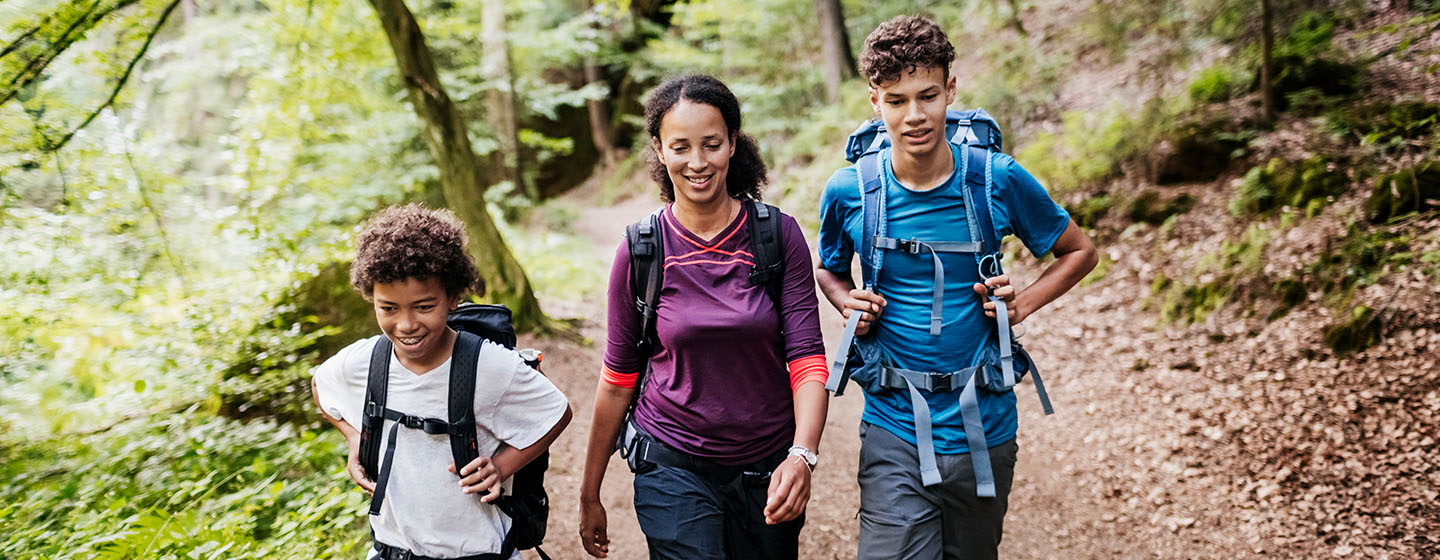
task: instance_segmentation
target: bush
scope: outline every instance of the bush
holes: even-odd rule
[[[1195,198],[1191,195],[1185,193],[1166,199],[1158,192],[1154,190],[1147,190],[1131,201],[1128,210],[1128,216],[1132,221],[1147,223],[1153,225],[1160,225],[1172,216],[1186,213],[1192,209],[1195,203]]]
[[[1287,206],[1304,209],[1308,215],[1312,215],[1329,202],[1329,198],[1343,193],[1348,181],[1345,176],[1337,171],[1340,166],[1317,156],[1298,162],[1290,162],[1276,158],[1269,161],[1266,165],[1253,168],[1244,176],[1236,197],[1230,202],[1230,210],[1235,216],[1263,215],[1283,206]]]
[[[1381,223],[1411,212],[1420,212],[1440,207],[1440,165],[1433,161],[1424,163],[1419,166],[1381,177],[1377,182],[1366,204],[1367,217],[1372,222]]]
[[[1243,93],[1248,89],[1248,75],[1243,69],[1227,64],[1218,64],[1201,71],[1189,85],[1189,93],[1191,100],[1200,103],[1210,103],[1226,101]]]

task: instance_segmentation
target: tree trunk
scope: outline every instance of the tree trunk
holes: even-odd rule
[[[614,141],[611,128],[610,111],[605,99],[592,99],[587,101],[587,107],[593,143],[600,154],[603,164],[607,167],[611,166],[616,160]],[[602,82],[604,78],[597,63],[594,55],[588,55],[584,62],[584,78],[587,85],[593,83]],[[583,5],[586,12],[593,11],[594,6],[593,0],[584,0]],[[592,29],[599,30],[598,22],[592,19],[591,24]]]
[[[832,104],[838,102],[843,81],[856,76],[854,59],[850,49],[847,33],[844,22],[843,7],[840,0],[815,0],[815,4],[820,28],[821,49],[826,78],[827,101]]]
[[[1272,59],[1273,43],[1272,14],[1270,0],[1260,0],[1261,16],[1261,56],[1260,89],[1262,104],[1262,119],[1265,124],[1273,123],[1276,119],[1275,104],[1273,86],[1273,63]]]
[[[539,201],[539,190],[525,181],[521,168],[521,147],[518,136],[517,109],[513,75],[511,71],[506,30],[506,18],[503,0],[483,0],[482,5],[482,21],[481,40],[483,49],[482,58],[486,79],[490,86],[488,111],[500,143],[506,179],[512,181],[514,192],[522,193],[532,201]]]
[[[466,223],[472,255],[489,292],[488,300],[505,304],[513,310],[515,328],[524,331],[545,331],[554,327],[543,313],[521,266],[514,258],[489,215],[483,195],[486,186],[479,160],[473,151],[462,116],[441,85],[430,53],[417,22],[403,0],[370,0],[384,29],[396,58],[397,65],[415,111],[425,124],[427,144],[436,160],[446,204]]]

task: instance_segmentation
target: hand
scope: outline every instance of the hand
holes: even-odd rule
[[[883,296],[863,289],[852,289],[844,303],[841,312],[847,322],[852,312],[861,312],[862,315],[857,325],[856,334],[861,335],[867,334],[872,322],[877,321],[887,302]]]
[[[358,455],[358,446],[352,446],[348,455],[346,468],[347,472],[354,482],[368,493],[373,494],[375,487],[375,482],[369,479],[364,469],[360,463]]]
[[[789,456],[772,472],[764,513],[766,524],[774,525],[795,519],[805,511],[810,495],[811,470],[801,457]]]
[[[994,288],[994,296],[999,298],[1005,302],[1009,324],[1016,325],[1023,321],[1027,314],[1021,313],[1015,302],[1017,293],[1007,275],[1000,275],[986,279],[984,284],[978,283],[974,284],[974,290],[981,297],[986,317],[996,318],[996,304],[989,299],[990,293],[988,288]]]
[[[606,558],[608,554],[607,518],[604,507],[597,498],[593,499],[582,498],[580,504],[580,527],[579,531],[582,544],[586,552],[595,558]]]
[[[459,474],[460,478],[459,483],[464,494],[485,493],[481,498],[482,502],[489,503],[500,497],[502,490],[501,483],[504,479],[499,470],[489,457],[478,457],[465,466]],[[456,473],[455,466],[453,462],[448,467],[449,472]]]

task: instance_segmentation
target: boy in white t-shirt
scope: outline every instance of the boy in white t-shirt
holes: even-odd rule
[[[396,433],[386,489],[378,514],[370,517],[375,544],[369,559],[498,559],[511,521],[492,504],[511,475],[546,450],[570,421],[572,414],[565,396],[543,376],[525,364],[517,352],[487,341],[481,348],[476,371],[460,373],[476,376],[474,402],[479,457],[466,465],[454,466],[449,435],[401,428]],[[373,303],[377,322],[394,347],[389,364],[387,408],[418,417],[446,417],[452,349],[458,333],[446,325],[447,313],[461,302],[461,297],[482,285],[467,249],[463,224],[448,210],[429,210],[414,204],[384,209],[372,219],[357,239],[357,254],[350,271],[353,286]],[[349,447],[347,471],[357,484],[373,494],[376,486],[359,462],[360,426],[371,355],[380,335],[353,342],[314,370],[312,386],[316,401],[326,419],[345,435]],[[377,436],[390,428],[394,421],[387,420]]]

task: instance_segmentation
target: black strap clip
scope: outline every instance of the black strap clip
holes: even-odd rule
[[[922,243],[913,237],[907,240],[901,239],[896,239],[896,249],[911,254],[920,254]]]

